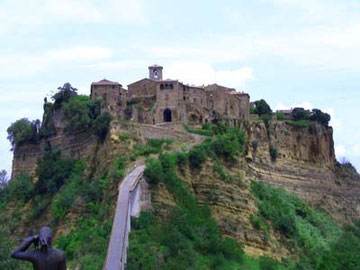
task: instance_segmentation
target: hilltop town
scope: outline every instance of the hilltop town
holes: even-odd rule
[[[250,97],[248,93],[238,92],[235,89],[215,84],[204,86],[194,86],[171,79],[163,79],[163,67],[157,65],[149,66],[149,77],[141,79],[128,85],[128,90],[124,89],[120,83],[110,81],[105,79],[91,84],[91,97],[93,101],[100,97],[103,101],[103,109],[110,112],[118,117],[140,123],[147,124],[156,124],[173,122],[176,123],[186,123],[190,122],[202,124],[213,121],[220,116],[223,121],[235,126],[239,121],[250,119]]]

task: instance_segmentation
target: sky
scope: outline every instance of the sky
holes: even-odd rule
[[[340,160],[347,159],[360,170],[360,122],[357,117],[360,111],[360,0],[354,0],[232,0],[185,0],[179,1],[151,0],[20,0],[0,0],[0,168],[11,172],[12,154],[6,131],[10,124],[21,118],[42,119],[43,97],[49,97],[60,86],[68,81],[83,94],[89,94],[91,82],[106,78],[125,85],[148,76],[148,66],[156,63],[164,67],[164,77],[199,85],[211,83],[218,83],[249,93],[252,101],[264,98],[274,110],[301,106],[307,108],[318,108],[332,115],[336,156]]]

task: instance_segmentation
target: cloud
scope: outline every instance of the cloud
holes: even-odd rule
[[[79,46],[65,49],[61,48],[53,49],[47,51],[43,53],[34,54],[28,53],[17,53],[0,55],[0,79],[10,79],[29,76],[38,75],[61,64],[71,63],[73,65],[77,63],[91,62],[93,63],[97,61],[111,57],[112,53],[110,49],[102,47],[88,47],[86,46],[82,47]]]
[[[0,29],[0,33],[4,33],[13,34],[14,31],[20,31],[31,28],[35,29],[42,26],[59,23],[124,23],[139,24],[147,22],[147,18],[145,10],[145,2],[142,0],[134,0],[130,1],[124,0],[105,0],[101,2],[94,0],[64,0],[60,1],[56,0],[24,0],[20,3],[10,0],[5,0],[0,3],[0,16],[1,20]]]
[[[186,61],[180,62],[176,61],[169,64],[168,68],[166,70],[165,78],[169,77],[177,79],[186,83],[198,85],[217,83],[230,87],[239,88],[238,90],[244,90],[246,82],[254,79],[253,70],[249,67],[245,67],[237,69],[231,70],[215,70],[212,65],[206,62]]]

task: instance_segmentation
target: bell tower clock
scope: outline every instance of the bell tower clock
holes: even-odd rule
[[[162,79],[162,71],[163,67],[162,66],[154,65],[153,66],[149,66],[149,79],[157,81],[161,81]]]

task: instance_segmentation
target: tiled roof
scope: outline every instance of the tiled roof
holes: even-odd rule
[[[117,82],[113,82],[106,79],[102,79],[104,80],[101,80],[97,82],[93,82],[92,85],[120,85],[120,86],[122,85]]]

